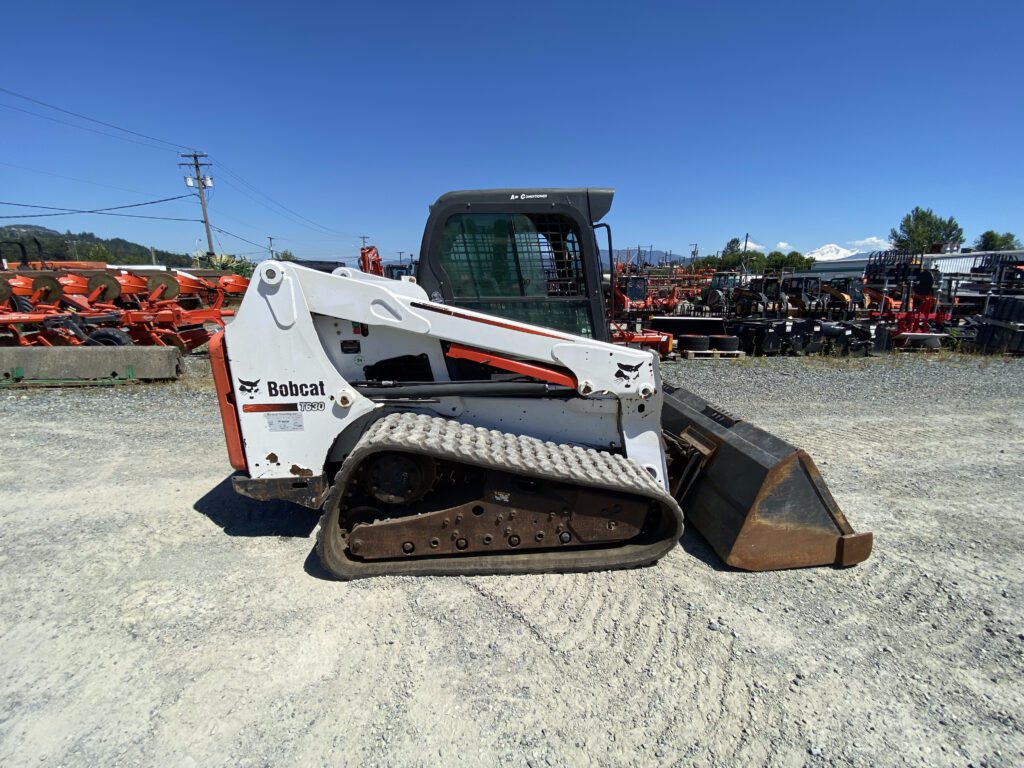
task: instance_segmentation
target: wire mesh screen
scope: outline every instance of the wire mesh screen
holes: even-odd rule
[[[559,214],[494,214],[473,213],[453,215],[446,223],[439,256],[455,301],[483,312],[590,337],[594,335],[583,265],[580,234],[574,221]]]
[[[441,252],[441,262],[449,278],[454,296],[462,298],[537,297],[584,297],[586,292],[580,249],[579,233],[570,219],[557,215],[459,214],[447,220]]]

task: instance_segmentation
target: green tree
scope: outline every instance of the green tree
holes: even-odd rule
[[[741,251],[741,243],[740,239],[734,237],[729,240],[725,246],[722,252],[723,257],[738,253]]]
[[[237,257],[230,268],[235,274],[247,278],[251,278],[253,274],[256,265],[251,261],[242,257]]]
[[[993,230],[984,231],[976,240],[973,246],[975,250],[990,251],[1015,250],[1021,248],[1021,243],[1012,232],[1006,232],[1001,234]]]
[[[255,267],[254,263],[243,257],[235,256],[226,254],[222,254],[210,260],[210,266],[213,268],[230,271],[237,275],[248,278],[251,277]]]
[[[111,254],[105,245],[101,243],[96,243],[88,249],[86,254],[87,260],[92,261],[108,262],[110,260]]]
[[[289,261],[295,261],[296,259],[295,255],[291,251],[286,249],[276,253],[276,257],[278,260]]]
[[[720,265],[722,269],[733,269],[743,271],[762,271],[766,263],[766,258],[764,254],[758,251],[750,250],[745,252],[738,250],[727,253],[723,252]]]
[[[809,269],[815,261],[813,257],[806,257],[798,251],[791,251],[787,254],[777,250],[770,252],[766,258],[766,268],[772,270],[791,269],[799,271]]]
[[[911,212],[904,216],[898,229],[891,229],[889,238],[896,249],[916,253],[931,253],[948,244],[958,249],[964,239],[963,231],[954,217],[944,218],[935,215],[932,210],[915,207]]]
[[[799,252],[794,250],[786,254],[785,266],[799,270],[806,270],[812,267],[816,260],[814,257],[808,257]]]
[[[720,269],[722,261],[720,257],[711,255],[695,259],[692,265],[694,270],[701,269]]]

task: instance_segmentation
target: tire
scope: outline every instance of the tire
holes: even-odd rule
[[[134,342],[131,336],[123,330],[115,328],[100,328],[93,331],[89,334],[89,344],[96,346],[132,346]]]
[[[30,300],[26,297],[18,295],[12,295],[9,300],[15,312],[24,313],[29,313],[33,312],[34,308]]]
[[[705,335],[684,334],[677,337],[677,349],[680,351],[707,351],[709,348],[709,337]]]
[[[709,337],[709,348],[722,351],[739,351],[739,340],[736,336],[724,335],[713,335]]]

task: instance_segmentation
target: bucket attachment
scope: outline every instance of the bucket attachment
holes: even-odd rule
[[[670,461],[671,491],[683,508],[688,525],[694,525],[726,564],[743,570],[762,571],[823,565],[849,566],[864,561],[871,554],[872,533],[854,533],[809,455],[771,434],[722,412],[688,390],[665,386],[662,426]]]

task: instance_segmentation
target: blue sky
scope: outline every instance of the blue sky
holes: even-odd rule
[[[214,162],[213,224],[261,245],[269,234],[301,256],[354,258],[363,233],[387,255],[418,250],[428,204],[449,189],[515,186],[613,186],[618,191],[610,217],[618,247],[639,243],[684,253],[696,241],[704,254],[745,233],[770,248],[783,241],[804,252],[829,241],[845,245],[883,235],[915,204],[959,218],[969,240],[987,228],[1024,233],[1024,65],[1020,52],[1024,5],[1018,2],[812,3],[485,3],[176,3],[151,10],[139,3],[34,3],[4,10],[9,39],[0,86],[132,130],[209,152]],[[172,147],[135,144],[20,112],[12,107],[103,131],[109,130],[0,92],[0,175],[3,201],[84,208],[140,202],[186,192]],[[30,220],[59,229],[88,230],[178,251],[194,250],[200,224],[80,215]],[[187,199],[142,210],[156,215],[197,217],[199,204]],[[223,251],[255,251],[254,245],[221,234]],[[314,223],[283,211],[260,192]],[[0,216],[24,212],[0,205]]]

